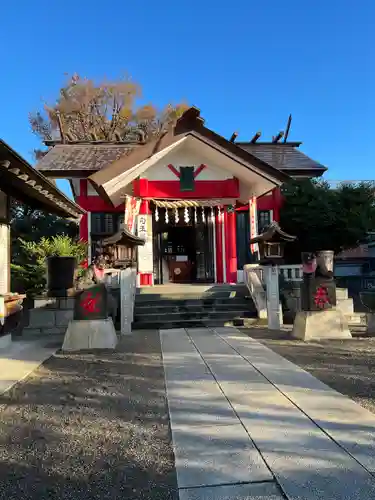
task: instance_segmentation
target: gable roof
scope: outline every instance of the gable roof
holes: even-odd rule
[[[294,146],[287,144],[280,143],[272,144],[243,143],[239,142],[236,144],[258,158],[266,162],[276,168],[292,176],[297,174],[319,176],[323,174],[328,168],[312,159],[303,153]]]
[[[142,174],[148,167],[151,161],[157,161],[171,150],[188,139],[193,138],[240,165],[250,173],[255,171],[261,177],[278,185],[288,180],[289,176],[230,141],[204,126],[204,121],[200,116],[200,112],[197,108],[193,107],[186,111],[173,127],[165,134],[141,146],[137,147],[108,166],[90,176],[89,180],[100,195],[110,201],[117,200],[119,191],[134,178]]]

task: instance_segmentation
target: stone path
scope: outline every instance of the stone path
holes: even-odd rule
[[[59,348],[59,343],[54,342],[52,336],[51,338],[32,341],[23,341],[21,340],[13,342],[8,348],[0,349],[0,395],[7,391],[16,384],[23,380],[35,370]]]
[[[278,500],[287,498],[291,500],[375,500],[375,416],[349,399],[331,389],[303,370],[234,328],[160,330],[180,500]]]

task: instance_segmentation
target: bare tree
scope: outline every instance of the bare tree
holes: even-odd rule
[[[60,91],[59,97],[54,105],[45,105],[43,111],[29,114],[29,119],[32,130],[42,141],[61,140],[66,142],[79,141],[126,141],[147,142],[151,139],[159,136],[169,128],[182,114],[187,108],[186,104],[168,105],[159,111],[153,104],[138,105],[137,101],[141,96],[141,87],[129,78],[113,82],[105,81],[97,84],[92,80],[74,74]],[[43,153],[36,151],[35,156]]]

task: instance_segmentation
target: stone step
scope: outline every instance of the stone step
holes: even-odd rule
[[[166,314],[164,313],[151,313],[135,316],[133,324],[139,323],[144,321],[151,322],[162,322],[166,320],[175,322],[189,320],[198,320],[223,319],[233,319],[239,317],[254,317],[256,313],[244,310],[228,311],[209,311],[197,312],[178,312]]]
[[[336,288],[336,297],[338,301],[348,299],[348,289],[346,288]]]
[[[135,315],[164,313],[166,314],[182,312],[191,313],[214,311],[220,312],[224,310],[233,311],[247,311],[256,312],[256,308],[251,302],[245,301],[240,301],[232,303],[226,300],[226,303],[220,304],[207,304],[200,302],[196,304],[185,303],[170,305],[161,305],[158,303],[152,303],[145,305],[136,305],[134,310]]]
[[[167,317],[164,321],[156,322],[150,322],[146,321],[133,323],[132,328],[133,330],[150,329],[162,329],[185,328],[213,327],[234,326],[244,326],[246,321],[246,326],[258,324],[258,318],[243,318],[239,317],[232,319],[226,319],[224,318],[220,319],[198,320],[194,319],[177,321],[170,321]]]
[[[229,297],[221,298],[214,297],[198,298],[193,298],[189,297],[170,299],[158,298],[147,300],[143,299],[141,300],[136,296],[135,303],[135,308],[148,307],[192,307],[196,306],[201,307],[219,307],[221,308],[229,304],[233,306],[238,305],[242,305],[246,308],[251,308],[255,307],[251,298],[240,297],[228,298]]]
[[[347,321],[349,326],[359,325],[363,326],[367,326],[367,314],[365,313],[355,313],[351,314],[345,314],[345,317]]]
[[[215,298],[244,297],[248,295],[247,287],[243,285],[203,286],[194,286],[190,285],[184,286],[163,286],[145,287],[138,289],[137,288],[136,297],[137,302],[145,301],[158,300],[162,299],[165,300],[171,299],[172,300],[194,299]]]

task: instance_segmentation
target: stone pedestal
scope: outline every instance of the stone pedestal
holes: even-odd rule
[[[70,321],[66,332],[62,349],[64,351],[76,351],[92,349],[115,349],[117,344],[117,335],[111,318],[106,319],[86,320],[74,320]]]
[[[301,311],[297,312],[292,331],[292,337],[305,341],[325,339],[347,339],[352,337],[348,327],[348,325],[343,313],[338,309],[332,308],[320,311]]]
[[[62,298],[42,297],[34,299],[34,308],[29,311],[29,324],[23,328],[22,336],[26,337],[45,336],[61,334],[65,334],[69,321],[73,319],[74,298],[70,297]]]

